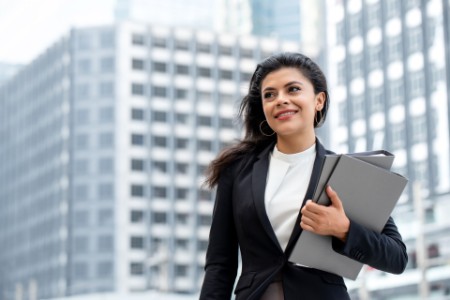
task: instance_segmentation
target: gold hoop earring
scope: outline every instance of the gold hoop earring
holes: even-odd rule
[[[318,126],[322,120],[323,116],[322,110],[317,110],[315,114],[314,121],[315,119],[315,126]],[[319,115],[319,118],[316,117]]]
[[[267,137],[269,137],[275,134],[276,133],[272,130],[273,132],[271,134],[267,134],[262,130],[262,126],[264,122],[266,122],[268,126],[268,124],[266,120],[264,120],[260,123],[259,127],[261,134]],[[270,126],[269,127],[270,129]]]

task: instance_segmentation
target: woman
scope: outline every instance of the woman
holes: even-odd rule
[[[235,288],[236,299],[308,299],[349,299],[343,278],[334,274],[289,262],[288,258],[302,230],[310,231],[316,234],[332,236],[334,251],[385,272],[402,273],[407,263],[406,248],[391,217],[381,233],[373,232],[350,220],[346,215],[338,195],[328,186],[326,190],[332,204],[328,206],[322,206],[310,201],[319,175],[324,156],[333,152],[325,150],[316,137],[314,128],[322,124],[326,118],[329,102],[326,79],[319,67],[305,55],[294,53],[282,53],[271,56],[258,65],[251,79],[248,93],[242,101],[239,114],[244,120],[245,136],[242,141],[221,153],[210,165],[207,181],[211,188],[217,185],[217,193],[206,259],[205,274],[200,299],[230,299],[237,272],[239,248],[242,259],[242,272]]]

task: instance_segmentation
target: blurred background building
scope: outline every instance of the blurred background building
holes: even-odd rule
[[[330,28],[334,28],[336,34],[329,34],[330,42],[329,55],[333,105],[339,114],[330,120],[333,131],[330,135],[332,148],[340,152],[353,152],[384,148],[395,154],[394,170],[409,178],[410,182],[396,209],[394,217],[399,226],[407,245],[410,260],[407,271],[401,276],[388,275],[378,271],[367,271],[360,281],[349,284],[355,299],[415,299],[422,293],[419,287],[421,282],[427,282],[427,299],[442,299],[450,296],[450,223],[447,216],[450,212],[449,109],[450,64],[449,25],[449,2],[436,0],[423,1],[415,0],[402,1],[390,0],[371,1],[355,0],[330,0],[329,4],[330,10]],[[414,212],[414,197],[419,198],[425,214],[426,229]],[[424,267],[418,259],[423,251],[430,258]],[[427,234],[424,243],[417,243],[423,230]],[[414,194],[415,183],[420,183],[421,189]],[[365,291],[365,295],[358,295],[361,285]]]
[[[38,299],[110,291],[121,293],[152,290],[196,294],[201,283],[213,203],[213,194],[202,187],[204,170],[219,150],[239,136],[235,122],[236,101],[241,98],[257,61],[277,51],[297,51],[295,43],[247,36],[239,37],[202,30],[181,29],[125,22],[112,26],[73,30],[22,70],[1,88],[0,119],[0,153],[2,160],[0,171],[1,227],[0,242],[3,246],[0,252],[0,289],[3,299]]]
[[[25,66],[4,62],[0,67],[0,245],[0,299],[29,300],[78,295],[79,299],[129,299],[140,296],[159,299],[168,293],[176,293],[172,299],[196,298],[202,277],[214,195],[202,186],[203,171],[219,150],[240,136],[238,121],[234,119],[238,104],[257,62],[273,52],[298,50],[317,60],[328,76],[331,101],[329,120],[317,132],[323,143],[337,152],[353,152],[384,148],[396,154],[395,170],[409,178],[410,183],[395,211],[394,217],[408,247],[410,262],[405,274],[397,276],[366,268],[356,281],[346,282],[353,299],[446,299],[450,293],[450,208],[450,138],[450,0],[328,0],[314,1],[196,0],[192,1],[116,0],[114,12],[116,24],[86,28],[76,27]],[[414,210],[415,201],[422,207],[421,214]]]

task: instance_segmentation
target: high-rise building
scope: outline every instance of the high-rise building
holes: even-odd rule
[[[5,62],[0,62],[0,85],[17,73],[17,72],[21,67],[21,65],[4,63]]]
[[[125,22],[112,26],[76,29],[41,55],[0,88],[0,266],[0,299],[40,299],[78,294],[110,291],[120,293],[154,290],[188,293],[196,293],[201,283],[213,203],[213,193],[203,186],[203,171],[219,150],[241,135],[235,124],[236,104],[244,92],[257,62],[275,51],[297,51],[297,44],[272,39],[216,34],[210,31],[146,25],[142,23]]]
[[[330,119],[333,130],[330,135],[332,147],[336,152],[355,152],[383,148],[394,153],[396,157],[393,169],[409,178],[410,182],[393,215],[408,246],[409,260],[408,268],[402,276],[395,276],[376,271],[369,271],[357,281],[349,285],[354,297],[358,300],[358,290],[361,294],[367,293],[375,299],[412,298],[419,294],[419,285],[428,286],[430,297],[435,294],[440,299],[450,291],[450,242],[450,223],[448,219],[450,199],[449,123],[450,52],[449,31],[449,1],[431,0],[329,0],[330,29],[335,26],[335,34],[330,33],[329,62],[333,107],[338,116]],[[425,228],[421,225],[414,211],[414,199],[420,199],[425,211]],[[422,269],[420,261],[421,253],[428,257],[429,266]],[[426,234],[424,243],[420,243],[423,230]],[[413,193],[418,182],[421,187],[419,192]]]

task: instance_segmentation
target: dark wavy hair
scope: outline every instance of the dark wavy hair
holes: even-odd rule
[[[315,94],[324,93],[325,97],[324,105],[322,111],[316,113],[314,120],[314,127],[318,127],[322,125],[326,118],[329,104],[329,97],[326,78],[318,65],[305,55],[298,53],[293,53],[285,52],[272,55],[258,64],[250,80],[248,94],[243,98],[239,108],[238,117],[243,120],[245,131],[245,135],[243,139],[236,144],[222,151],[216,159],[212,161],[207,170],[206,175],[206,184],[211,188],[215,186],[218,182],[221,171],[241,156],[261,149],[276,141],[276,135],[269,136],[262,134],[261,129],[265,132],[270,132],[267,123],[265,128],[260,128],[261,123],[265,120],[262,103],[261,92],[261,86],[262,82],[269,73],[286,67],[298,69],[313,85]]]

